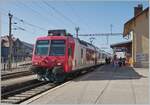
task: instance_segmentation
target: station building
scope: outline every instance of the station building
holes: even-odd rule
[[[136,7],[134,7],[134,17],[127,21],[124,25],[124,29],[123,36],[125,38],[127,38],[131,41],[127,42],[119,43],[115,45],[116,44],[110,46],[114,49],[117,48],[118,46],[123,47],[124,47],[129,50],[126,51],[129,51],[127,57],[132,60],[132,66],[135,67],[149,67],[149,7],[143,10],[143,6],[140,4]]]
[[[32,55],[33,45],[29,43],[22,41],[20,39],[13,37],[12,38],[12,58],[13,62],[15,62],[24,61],[26,57],[27,58],[29,57],[30,59]],[[9,51],[10,45],[9,40],[9,36],[7,35],[2,36],[0,37],[1,41],[1,63],[7,63],[8,61]]]
[[[121,58],[126,58],[126,64],[127,62],[130,66],[129,62],[131,62],[128,60],[132,59],[131,55],[132,57],[132,41],[127,41],[125,42],[117,43],[113,44],[110,46],[113,50],[113,55],[117,55],[118,58],[123,57]]]

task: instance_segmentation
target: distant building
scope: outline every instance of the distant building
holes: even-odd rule
[[[13,61],[19,61],[23,60],[27,57],[31,57],[32,49],[33,49],[33,45],[19,40],[18,38],[12,37],[12,57]],[[1,36],[1,58],[2,62],[6,62],[8,61],[9,49],[10,46],[9,41],[9,37],[7,36]]]
[[[124,24],[124,28],[123,37],[127,37],[127,38],[131,39],[132,43],[131,49],[132,49],[131,55],[134,68],[135,67],[148,67],[149,63],[149,7],[143,10],[143,6],[142,5],[138,5],[138,6],[134,8],[134,17],[129,20]]]
[[[123,57],[121,58],[126,58],[126,62],[130,63],[129,62],[130,57],[131,59],[132,51],[132,41],[126,41],[124,42],[116,43],[109,46],[113,49],[113,55],[117,55],[118,58]]]
[[[124,24],[124,28],[123,37],[129,39],[129,41],[113,44],[110,46],[113,50],[113,52],[114,56],[117,52],[123,52],[128,63],[129,62],[134,67],[149,67],[149,7],[143,10],[143,6],[141,4],[136,7],[134,7],[134,17],[129,20]]]

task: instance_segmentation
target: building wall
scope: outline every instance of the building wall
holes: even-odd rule
[[[1,57],[8,58],[9,50],[9,48],[7,47],[1,47]]]
[[[25,44],[21,41],[18,39],[13,42],[12,51],[12,60],[13,62],[17,62],[18,60],[18,62],[23,60],[27,57],[31,57],[32,49],[34,47],[30,46],[27,46],[27,44]],[[5,42],[3,41],[1,41],[1,62],[3,63],[7,63],[8,62],[9,48],[9,44],[8,40],[5,40]]]
[[[135,19],[134,23],[133,34],[134,34],[133,41],[133,57],[132,55],[134,62],[134,66],[137,67],[148,67],[149,63],[149,58],[148,60],[149,56],[149,17],[148,12],[146,12],[142,14]]]

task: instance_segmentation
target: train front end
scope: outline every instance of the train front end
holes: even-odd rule
[[[37,74],[38,79],[44,81],[61,82],[63,81],[65,77],[66,67],[66,65],[65,67],[67,61],[66,60],[66,37],[64,36],[47,36],[45,37],[41,37],[37,39],[33,52],[32,61],[32,68],[31,70],[36,74]]]

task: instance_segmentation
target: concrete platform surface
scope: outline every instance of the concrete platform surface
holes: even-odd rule
[[[119,68],[115,68],[111,65],[105,65],[100,67],[94,71],[87,74],[74,80],[70,81],[62,86],[57,87],[50,90],[45,93],[35,97],[23,103],[30,104],[136,104],[148,104],[149,97],[148,96],[149,92],[148,83],[148,69],[138,68],[123,67]]]

